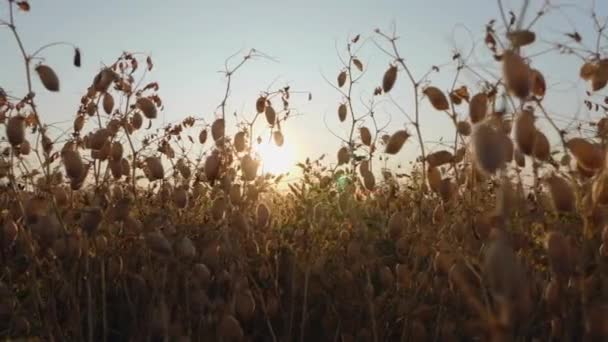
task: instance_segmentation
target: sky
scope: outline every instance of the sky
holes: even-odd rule
[[[71,48],[58,46],[44,51],[45,63],[53,67],[61,79],[61,93],[48,93],[35,80],[34,85],[44,122],[66,122],[70,126],[77,109],[80,97],[101,67],[110,63],[124,51],[136,51],[151,54],[155,67],[148,80],[159,82],[165,110],[159,115],[159,123],[176,121],[189,115],[203,116],[211,121],[225,89],[225,77],[219,72],[228,56],[254,48],[272,57],[275,61],[260,59],[248,62],[235,76],[229,102],[229,112],[236,111],[248,118],[253,117],[256,99],[262,90],[290,85],[292,90],[312,92],[311,102],[305,94],[292,96],[292,105],[299,114],[286,122],[283,127],[286,142],[293,146],[299,160],[327,153],[333,163],[341,141],[330,133],[323,122],[338,136],[347,137],[350,124],[338,122],[336,110],[343,97],[324,79],[334,83],[341,68],[338,52],[344,56],[346,43],[356,34],[362,35],[357,55],[364,64],[365,73],[353,92],[357,111],[361,112],[391,61],[374,43],[387,47],[386,42],[372,32],[379,27],[384,33],[396,29],[400,52],[413,73],[419,77],[433,65],[441,65],[441,72],[430,74],[429,83],[444,90],[450,88],[454,75],[454,63],[447,66],[455,49],[467,54],[474,45],[471,62],[497,74],[499,70],[483,44],[484,26],[489,20],[500,18],[496,2],[485,0],[393,0],[233,1],[202,1],[116,0],[98,1],[70,0],[42,1],[30,0],[31,12],[16,14],[17,27],[29,52],[49,42],[65,41],[75,44],[82,52],[82,68],[73,68]],[[576,115],[586,120],[595,117],[580,108],[586,84],[577,77],[581,59],[553,53],[535,58],[533,64],[544,73],[549,87],[546,105],[561,126]],[[537,42],[523,53],[530,54],[547,49],[549,41],[566,41],[564,33],[579,31],[586,46],[593,46],[596,36],[589,13],[593,7],[602,21],[608,14],[608,1],[551,1],[562,5],[553,9],[534,26],[538,34]],[[0,86],[16,97],[25,94],[24,72],[16,44],[8,29],[0,26]],[[411,112],[413,105],[412,93],[406,78],[400,77],[391,95],[377,98],[376,114],[380,125],[388,122],[387,133],[407,127],[407,120],[391,102],[395,101]],[[421,128],[430,150],[442,148],[433,144],[442,138],[453,139],[453,129],[447,116],[434,110],[423,100],[421,111]],[[418,145],[411,139],[403,151],[390,162],[394,165],[416,158]],[[471,74],[464,71],[458,83],[475,89],[480,81]],[[521,1],[504,0],[505,10],[519,13]],[[545,0],[532,0],[526,21],[527,23]],[[0,19],[8,18],[6,0],[0,3]],[[460,109],[459,118],[466,118],[466,111]]]

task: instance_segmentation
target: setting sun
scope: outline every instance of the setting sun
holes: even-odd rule
[[[278,146],[272,142],[264,142],[258,145],[257,146],[257,150],[262,162],[261,169],[263,173],[270,173],[276,175],[289,172],[296,163],[295,152],[293,145],[286,141],[281,147]]]

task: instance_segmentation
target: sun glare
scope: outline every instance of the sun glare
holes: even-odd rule
[[[257,150],[262,162],[261,168],[263,173],[270,173],[276,175],[286,173],[290,171],[296,162],[295,150],[294,150],[293,146],[286,141],[281,148],[272,142],[264,142],[258,145],[257,146]]]

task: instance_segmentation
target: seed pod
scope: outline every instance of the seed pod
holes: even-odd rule
[[[340,122],[344,122],[346,120],[347,112],[347,108],[345,104],[340,104],[338,108],[338,115]]]
[[[453,157],[452,153],[446,150],[442,150],[435,152],[431,153],[426,156],[427,164],[431,167],[437,167],[451,162]]]
[[[456,127],[458,133],[463,136],[469,136],[471,133],[471,127],[469,123],[465,121],[458,121]]]
[[[364,185],[367,190],[372,191],[374,190],[375,186],[375,178],[372,172],[368,172],[364,174],[363,175]]]
[[[384,93],[388,93],[393,87],[397,78],[397,72],[398,70],[396,65],[390,65],[388,70],[385,73],[383,77],[382,86]]]
[[[173,201],[177,208],[182,209],[183,209],[187,206],[188,202],[188,195],[186,189],[183,187],[178,187],[173,193]]]
[[[102,103],[103,108],[106,113],[107,114],[111,114],[114,107],[114,99],[111,94],[106,92],[104,95]]]
[[[522,167],[522,168],[525,167],[525,157],[521,152],[520,150],[516,148],[513,153],[513,158],[515,161],[517,166]]]
[[[534,95],[538,97],[544,97],[544,96],[546,92],[546,83],[543,75],[536,69],[531,69],[530,73],[531,81],[531,85],[532,89],[531,90]]]
[[[429,99],[433,107],[437,110],[443,111],[449,109],[449,104],[447,98],[443,92],[439,89],[430,85],[429,87],[425,88],[423,92]]]
[[[81,216],[80,225],[81,229],[89,235],[92,235],[97,229],[99,225],[103,219],[103,213],[101,209],[97,207],[90,207],[88,208],[84,208]]]
[[[534,118],[533,113],[529,110],[523,110],[517,114],[514,123],[514,138],[516,145],[521,152],[526,155],[532,155],[533,150],[534,146],[534,142],[536,135],[536,129],[534,125]]]
[[[473,124],[477,123],[481,121],[485,118],[488,108],[488,96],[484,93],[479,93],[474,95],[471,100],[469,104],[469,118]]]
[[[219,337],[221,341],[244,341],[244,333],[238,320],[232,315],[226,314],[221,319],[218,324],[217,332]]]
[[[441,173],[439,169],[435,167],[429,167],[427,170],[427,181],[429,186],[432,191],[438,193],[440,189],[442,178]]]
[[[257,207],[256,211],[257,215],[257,225],[259,228],[263,228],[267,226],[269,222],[270,215],[270,211],[268,207],[263,203],[260,203]]]
[[[224,216],[226,209],[226,200],[222,197],[217,197],[213,202],[211,208],[211,214],[213,219],[217,221],[217,220],[221,220]]]
[[[225,126],[224,119],[218,118],[220,119],[217,119],[212,123],[211,130],[213,140],[217,142],[219,140],[224,137],[225,133]]]
[[[118,180],[122,177],[123,173],[122,165],[121,160],[117,160],[111,159],[109,162],[110,171],[111,171],[113,177]],[[126,170],[124,174],[128,174],[128,170]]]
[[[550,145],[547,137],[540,131],[536,129],[536,135],[534,141],[533,149],[532,154],[536,159],[543,161],[547,161],[550,157]]]
[[[237,152],[241,152],[245,150],[246,144],[246,136],[245,132],[241,131],[240,131],[235,134],[234,141],[234,147]]]
[[[204,171],[207,181],[211,182],[212,183],[217,179],[219,175],[220,163],[220,159],[218,154],[215,150],[205,161],[204,167]]]
[[[39,64],[35,69],[43,85],[46,89],[50,91],[55,92],[59,91],[59,80],[56,74],[53,69],[45,65]]]
[[[101,128],[90,135],[89,140],[89,144],[90,148],[94,150],[98,150],[102,148],[105,144],[110,134],[110,133],[107,129],[103,128]]]
[[[276,113],[272,106],[269,103],[265,108],[265,116],[267,121],[269,125],[273,127],[275,125],[276,121]]]
[[[593,144],[582,138],[571,138],[566,144],[566,146],[579,163],[586,169],[591,170],[597,170],[602,166],[603,162],[603,153],[599,147]]]
[[[531,31],[527,30],[515,30],[507,33],[507,37],[511,42],[514,48],[515,48],[531,44],[535,41],[535,33]]]
[[[114,141],[111,146],[111,158],[114,160],[119,161],[122,159],[123,151],[123,147],[121,143],[117,141]]]
[[[235,302],[235,310],[239,318],[244,321],[248,321],[252,319],[254,315],[256,307],[255,302],[250,290],[241,291],[236,295]]]
[[[338,86],[341,87],[345,84],[347,76],[346,71],[341,71],[338,76],[337,78]]]
[[[362,177],[367,173],[371,172],[370,171],[369,165],[369,161],[367,160],[363,160],[359,165],[359,171]]]
[[[371,146],[371,142],[372,138],[370,131],[367,127],[363,126],[359,128],[360,136],[362,143],[367,146]]]
[[[276,131],[274,132],[273,133],[273,139],[276,145],[279,147],[283,146],[284,142],[284,137],[281,131]]]
[[[29,155],[29,154],[31,151],[31,146],[28,140],[24,140],[19,146],[19,153],[23,155]]]
[[[149,180],[152,181],[159,180],[164,178],[164,170],[163,166],[159,157],[149,157],[145,160],[148,171],[147,175]]]
[[[597,64],[589,62],[586,62],[581,66],[579,74],[582,79],[587,81],[592,79],[593,76],[596,72],[598,68]]]
[[[168,256],[173,253],[171,244],[169,242],[161,232],[157,231],[153,231],[146,234],[145,239],[148,246],[152,252],[164,256]]]
[[[355,58],[352,61],[355,66],[358,70],[362,72],[363,70],[363,65],[361,61],[359,59]]]
[[[259,162],[251,157],[250,155],[246,155],[241,159],[241,163],[242,175],[243,179],[247,181],[252,181],[256,178],[259,165]]]
[[[547,236],[545,246],[546,246],[548,258],[551,266],[552,272],[563,279],[567,279],[567,277],[571,271],[572,261],[570,259],[568,243],[565,237],[560,232],[552,231]]]
[[[402,212],[394,212],[391,216],[388,222],[388,231],[390,238],[394,241],[396,241],[403,235],[405,227],[406,219]]]
[[[521,288],[524,281],[524,275],[513,250],[508,243],[499,237],[490,242],[485,252],[484,259],[484,272],[487,276],[489,288],[495,296],[504,300],[510,300],[517,299],[520,295]]]
[[[25,118],[21,116],[12,116],[8,121],[6,126],[6,130],[7,138],[10,144],[15,147],[22,143],[25,139]]]
[[[157,110],[156,106],[153,101],[146,97],[141,97],[139,98],[138,98],[136,103],[137,107],[141,110],[146,118],[151,119],[155,119],[157,116]]]
[[[135,112],[131,118],[131,125],[132,125],[134,129],[140,129],[143,124],[143,118],[139,112]]]
[[[70,179],[79,179],[83,176],[85,168],[80,155],[77,151],[73,150],[66,150],[62,152],[62,159],[65,169],[66,173]]]
[[[256,111],[257,113],[261,113],[265,111],[266,101],[266,97],[260,96],[256,101]]]
[[[514,146],[512,141],[508,136],[503,134],[502,137],[503,142],[502,144],[504,153],[505,163],[511,162],[513,160],[514,150]]]
[[[80,132],[82,129],[84,125],[85,121],[85,117],[82,115],[78,115],[75,119],[73,124],[73,128],[75,132]]]
[[[503,75],[508,90],[517,97],[524,99],[528,97],[530,90],[530,74],[529,67],[520,55],[511,50],[507,50],[502,54],[503,68]]]
[[[117,74],[109,68],[105,68],[99,72],[94,79],[93,84],[93,89],[99,92],[103,93],[107,91],[111,83],[117,78]]]
[[[545,182],[549,189],[550,194],[555,208],[558,212],[572,212],[575,208],[575,195],[573,190],[569,183],[564,179],[554,174],[552,174],[546,178]]]
[[[350,159],[350,155],[347,147],[342,147],[338,150],[337,157],[338,161],[338,165],[348,164],[346,163],[348,163]]]
[[[503,134],[488,124],[483,124],[478,126],[473,134],[473,142],[472,142],[476,165],[483,171],[490,174],[495,173],[498,169],[503,167],[506,159],[504,153],[505,152]]]
[[[456,152],[453,157],[452,162],[456,164],[459,163],[464,160],[464,158],[466,154],[466,148],[464,147],[460,147]]]
[[[397,154],[401,149],[403,145],[407,139],[410,135],[409,134],[406,130],[400,130],[391,135],[386,144],[385,153],[390,154]]]
[[[183,259],[192,259],[196,257],[196,249],[191,239],[186,236],[185,236],[178,240],[175,246],[176,255],[180,258]]]
[[[65,187],[61,186],[62,187],[55,187],[53,190],[53,195],[57,206],[61,208],[66,206],[69,202],[69,198],[66,190]]]
[[[453,199],[457,192],[457,188],[456,184],[452,182],[450,178],[446,178],[441,180],[439,184],[438,191],[437,191],[441,198],[444,203],[448,203],[449,202]]]

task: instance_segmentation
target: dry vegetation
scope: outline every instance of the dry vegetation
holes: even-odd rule
[[[352,128],[337,156],[337,167],[329,168],[322,159],[300,163],[303,179],[289,185],[289,191],[276,191],[276,177],[259,175],[257,156],[252,152],[255,120],[267,120],[270,136],[278,146],[283,142],[281,127],[290,119],[290,87],[265,92],[251,102],[253,120],[240,122],[230,136],[224,122],[231,81],[240,67],[262,54],[252,49],[238,64],[226,67],[227,91],[211,122],[193,116],[155,131],[146,127],[162,109],[158,83],[145,81],[153,67],[149,56],[125,53],[94,76],[90,87],[84,91],[69,137],[50,137],[43,110],[37,107],[31,83],[40,82],[47,91],[60,91],[60,79],[40,56],[50,45],[31,53],[23,49],[12,12],[29,10],[28,2],[8,0],[11,16],[0,24],[13,33],[25,65],[28,93],[21,97],[0,93],[0,123],[7,135],[1,140],[0,176],[5,181],[0,196],[0,336],[13,338],[34,336],[41,340],[300,341],[335,341],[606,340],[608,336],[608,176],[605,158],[608,118],[598,120],[596,137],[583,137],[560,129],[542,104],[547,88],[542,72],[524,52],[537,39],[532,29],[542,12],[522,24],[514,14],[487,23],[485,43],[503,72],[500,79],[480,81],[475,89],[460,84],[459,71],[470,68],[464,55],[453,55],[456,71],[452,88],[444,91],[432,85],[428,77],[438,69],[414,76],[399,53],[398,38],[378,30],[371,37],[390,64],[374,92],[374,98],[386,98],[398,82],[410,83],[416,107],[402,110],[409,129],[389,132],[377,124],[371,105],[367,113],[355,113],[351,94],[366,66],[356,55],[359,36],[349,39],[344,67],[332,83],[343,98],[337,109],[338,119]],[[601,92],[608,80],[608,60],[598,43],[605,40],[604,27],[597,22],[597,49],[585,49],[578,32],[551,51],[580,56],[580,77],[589,82],[588,106],[601,108]],[[455,126],[452,148],[428,153],[423,143],[424,128],[419,123],[421,101],[428,101],[436,111],[447,114]],[[383,168],[381,182],[373,162],[398,153],[408,139],[418,142],[421,155],[408,175],[398,175]],[[541,116],[556,130],[554,144],[535,122]],[[74,47],[74,66],[80,67],[80,51]]]

